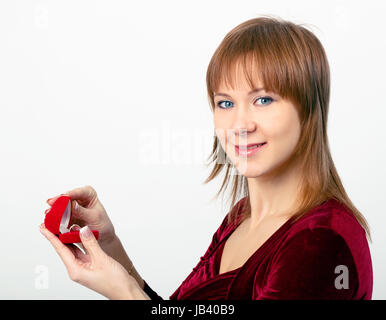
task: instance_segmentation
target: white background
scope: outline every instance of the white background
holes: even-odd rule
[[[386,185],[385,122],[386,118],[385,83],[384,1],[376,1],[239,1],[29,1],[1,0],[0,5],[0,206],[1,222],[0,273],[0,299],[106,299],[100,295],[70,280],[62,262],[48,241],[39,233],[38,225],[43,222],[47,199],[79,186],[92,185],[97,191],[116,228],[117,233],[140,274],[164,299],[168,299],[190,272],[207,249],[213,234],[226,214],[229,202],[210,201],[221,185],[223,175],[207,185],[201,184],[210,172],[204,163],[212,148],[213,122],[206,94],[205,74],[210,58],[225,35],[235,26],[251,18],[269,14],[307,25],[321,40],[326,50],[331,68],[331,99],[328,132],[333,158],[348,194],[370,223],[373,239],[371,248],[374,276],[373,299],[386,299],[385,209],[384,204]],[[43,271],[46,276],[46,288],[38,284]]]

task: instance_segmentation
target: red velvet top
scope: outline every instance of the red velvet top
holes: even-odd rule
[[[293,218],[288,220],[259,247],[242,267],[218,275],[222,251],[226,240],[241,221],[238,218],[236,226],[228,225],[226,216],[213,236],[210,246],[192,271],[171,296],[169,300],[206,300],[233,299],[237,300],[292,299],[371,299],[373,286],[372,263],[368,244],[364,230],[350,211],[334,199],[330,199],[310,211],[293,224]],[[163,300],[145,281],[145,286],[144,290],[152,300]],[[243,197],[232,210],[239,210],[247,197]]]

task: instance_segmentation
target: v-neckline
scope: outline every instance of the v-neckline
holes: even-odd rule
[[[231,227],[227,234],[221,239],[217,247],[215,255],[215,260],[213,266],[213,273],[214,277],[220,277],[228,275],[239,272],[243,268],[253,260],[255,256],[259,254],[266,247],[279,236],[280,232],[292,221],[294,217],[292,216],[283,223],[269,238],[264,241],[262,245],[247,259],[243,265],[237,268],[220,274],[219,271],[221,265],[222,255],[225,245],[226,241],[230,236],[240,225],[243,222],[238,220],[236,226]]]
[[[213,250],[210,254],[214,259],[214,261],[211,265],[212,277],[205,280],[190,288],[180,296],[180,300],[190,296],[195,293],[199,290],[217,281],[228,279],[232,279],[240,273],[242,269],[246,267],[264,253],[263,250],[265,251],[272,247],[277,240],[285,232],[290,228],[290,223],[294,220],[294,215],[285,222],[262,244],[249,258],[242,266],[236,269],[223,273],[219,274],[219,269],[221,261],[223,249],[225,242],[234,231],[241,223],[241,221],[237,220],[236,224],[230,227],[225,227],[224,233],[225,233],[224,237],[218,242]],[[307,216],[312,212],[323,205],[325,205],[326,200],[321,204],[311,209],[302,217]]]

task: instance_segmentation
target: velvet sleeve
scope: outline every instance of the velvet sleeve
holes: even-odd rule
[[[144,281],[144,289],[143,289],[145,293],[149,296],[151,300],[160,301],[165,300],[160,296],[149,286],[145,280]]]
[[[273,258],[271,263],[270,270],[264,284],[259,286],[254,286],[254,300],[260,300],[267,299],[276,300],[283,299],[290,300],[294,299],[299,300],[313,299],[318,300],[328,299],[329,300],[352,299],[358,287],[358,277],[357,272],[352,254],[344,239],[337,233],[333,230],[328,228],[319,228],[311,229],[307,228],[294,234],[294,235],[285,240]]]

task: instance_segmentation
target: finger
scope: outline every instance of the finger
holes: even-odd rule
[[[60,241],[58,237],[51,232],[46,228],[45,228],[44,224],[40,224],[40,230],[41,232],[50,242],[62,260],[68,270],[71,270],[76,261],[75,257],[71,250]]]
[[[87,209],[82,206],[75,200],[73,200],[71,206],[72,206],[71,210],[72,214],[73,217],[81,220],[85,220],[85,218],[87,215]]]
[[[77,188],[68,191],[60,195],[65,195],[69,196],[74,200],[78,200],[78,202],[82,204],[87,205],[91,202],[97,198],[97,194],[94,188],[89,185],[86,186]],[[56,197],[48,198],[47,203],[51,205],[56,201],[59,196],[54,196]]]
[[[97,199],[97,194],[93,187],[92,187],[88,185],[87,186],[76,188],[72,190],[67,191],[65,194],[71,197],[72,200],[77,200],[77,202],[81,205],[88,206],[89,204]]]
[[[104,255],[104,253],[96,239],[94,235],[88,226],[86,226],[80,229],[80,236],[82,243],[83,246],[87,253],[89,254],[92,261],[95,261],[100,257]]]

